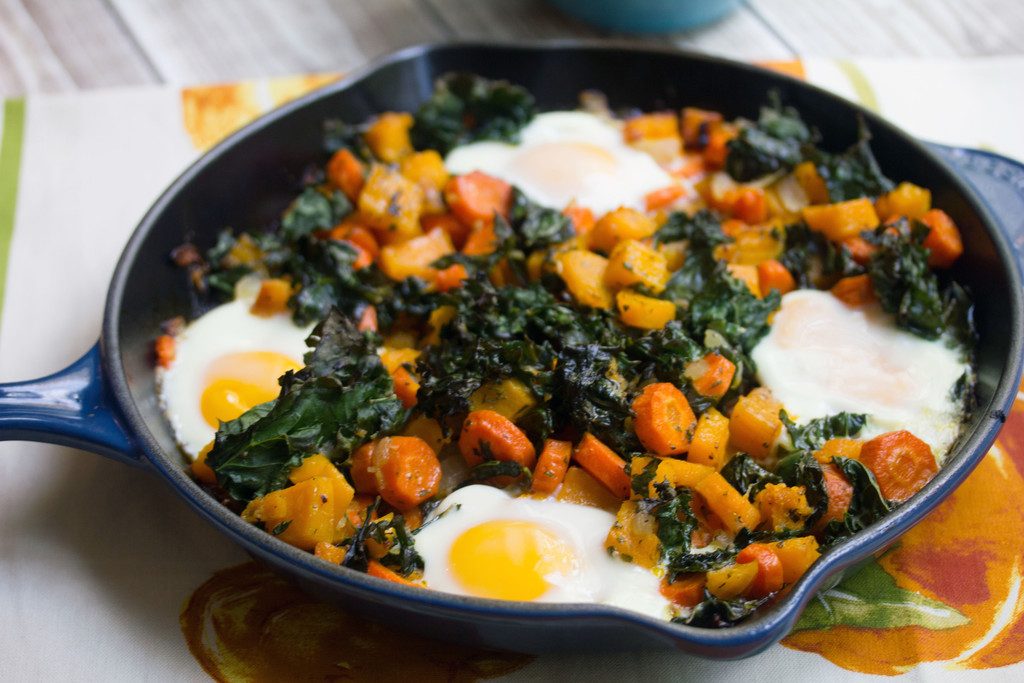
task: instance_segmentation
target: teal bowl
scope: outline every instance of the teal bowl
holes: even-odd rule
[[[699,27],[719,20],[739,6],[742,0],[550,0],[551,4],[563,12],[580,20],[610,31],[643,34],[666,33]]]

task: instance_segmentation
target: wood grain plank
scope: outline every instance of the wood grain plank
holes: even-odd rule
[[[48,43],[45,36],[23,4],[17,0],[0,0],[0,94],[11,95],[29,91],[55,92],[75,88],[74,81]]]
[[[443,27],[414,0],[375,0],[371,2],[312,0],[285,3],[274,0],[181,0],[172,4],[161,0],[111,0],[140,44],[166,79],[175,82],[206,82],[310,72],[348,70],[362,63],[369,57],[413,42],[442,39],[445,34]]]
[[[1020,54],[1022,50],[1021,36],[1024,32],[1024,3],[1016,0],[828,0],[748,0],[750,7],[803,56],[832,57],[870,56],[875,57],[949,57],[1000,54]]]
[[[754,13],[746,7],[742,7],[715,24],[696,30],[673,35],[670,39],[676,45],[734,59],[748,60],[771,59],[788,59],[796,57],[794,51]]]

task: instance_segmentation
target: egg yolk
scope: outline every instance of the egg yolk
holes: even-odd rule
[[[575,196],[586,189],[588,175],[613,175],[617,169],[616,159],[609,151],[595,144],[580,142],[551,142],[530,147],[518,152],[511,163],[511,169],[515,175],[531,181],[539,187],[543,187],[554,193]]]
[[[527,521],[509,520],[493,520],[471,527],[460,535],[452,545],[449,554],[449,565],[454,576],[469,593],[481,597],[511,600],[528,601],[538,599],[551,588],[553,579],[578,572],[578,561],[571,547],[562,539],[550,531]]]
[[[278,378],[290,370],[299,370],[301,365],[288,356],[276,352],[260,351],[251,351],[225,355],[212,362],[206,376],[206,386],[201,396],[200,405],[203,417],[211,427],[218,428],[219,422],[233,420],[251,408],[276,398],[280,390]]]

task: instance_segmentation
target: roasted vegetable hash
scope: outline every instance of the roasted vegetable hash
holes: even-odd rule
[[[155,340],[161,401],[197,482],[252,524],[316,557],[398,583],[486,598],[614,604],[686,624],[718,628],[735,624],[787,592],[827,548],[876,522],[926,486],[961,433],[974,397],[972,307],[968,293],[944,274],[963,251],[959,229],[923,187],[887,179],[871,152],[869,130],[849,150],[824,149],[815,128],[769,92],[757,119],[728,121],[712,110],[612,113],[599,92],[583,93],[579,111],[539,113],[531,94],[518,85],[451,73],[415,113],[385,112],[365,122],[326,121],[323,154],[276,225],[226,229],[210,250],[185,243],[172,256],[211,309],[193,322],[175,321]]]

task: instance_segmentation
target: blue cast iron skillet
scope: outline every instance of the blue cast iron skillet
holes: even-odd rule
[[[992,443],[1017,391],[1022,355],[1022,292],[1018,261],[991,212],[975,191],[929,149],[874,115],[824,91],[768,71],[720,59],[673,50],[604,43],[564,42],[519,46],[464,44],[413,47],[390,55],[338,83],[262,117],[206,154],[169,187],[144,217],[122,254],[110,284],[100,343],[72,366],[47,378],[0,387],[0,439],[42,441],[78,447],[152,470],[223,534],[312,593],[383,622],[442,639],[525,652],[598,650],[666,647],[714,658],[735,658],[754,654],[786,635],[809,600],[848,569],[886,547],[930,511],[964,479]],[[208,247],[223,226],[255,230],[273,221],[296,193],[304,166],[324,161],[321,145],[322,121],[334,117],[357,123],[383,110],[414,110],[431,92],[433,79],[455,69],[518,82],[533,91],[543,110],[575,108],[580,90],[601,89],[613,106],[649,110],[690,105],[723,111],[726,116],[754,116],[772,87],[822,131],[827,147],[841,149],[855,140],[858,113],[866,119],[874,136],[874,148],[885,173],[932,189],[935,203],[950,213],[962,230],[967,251],[950,274],[974,292],[980,341],[977,360],[979,406],[961,442],[936,478],[899,510],[826,553],[782,600],[742,624],[722,631],[688,627],[605,606],[518,603],[460,597],[389,583],[321,561],[244,522],[192,482],[155,398],[151,344],[162,320],[199,310],[184,273],[169,264],[168,252],[187,239]],[[1004,210],[1020,197],[994,167],[1022,176],[1011,161],[973,156],[970,170],[978,182],[990,185]],[[967,152],[945,151],[954,161]]]

